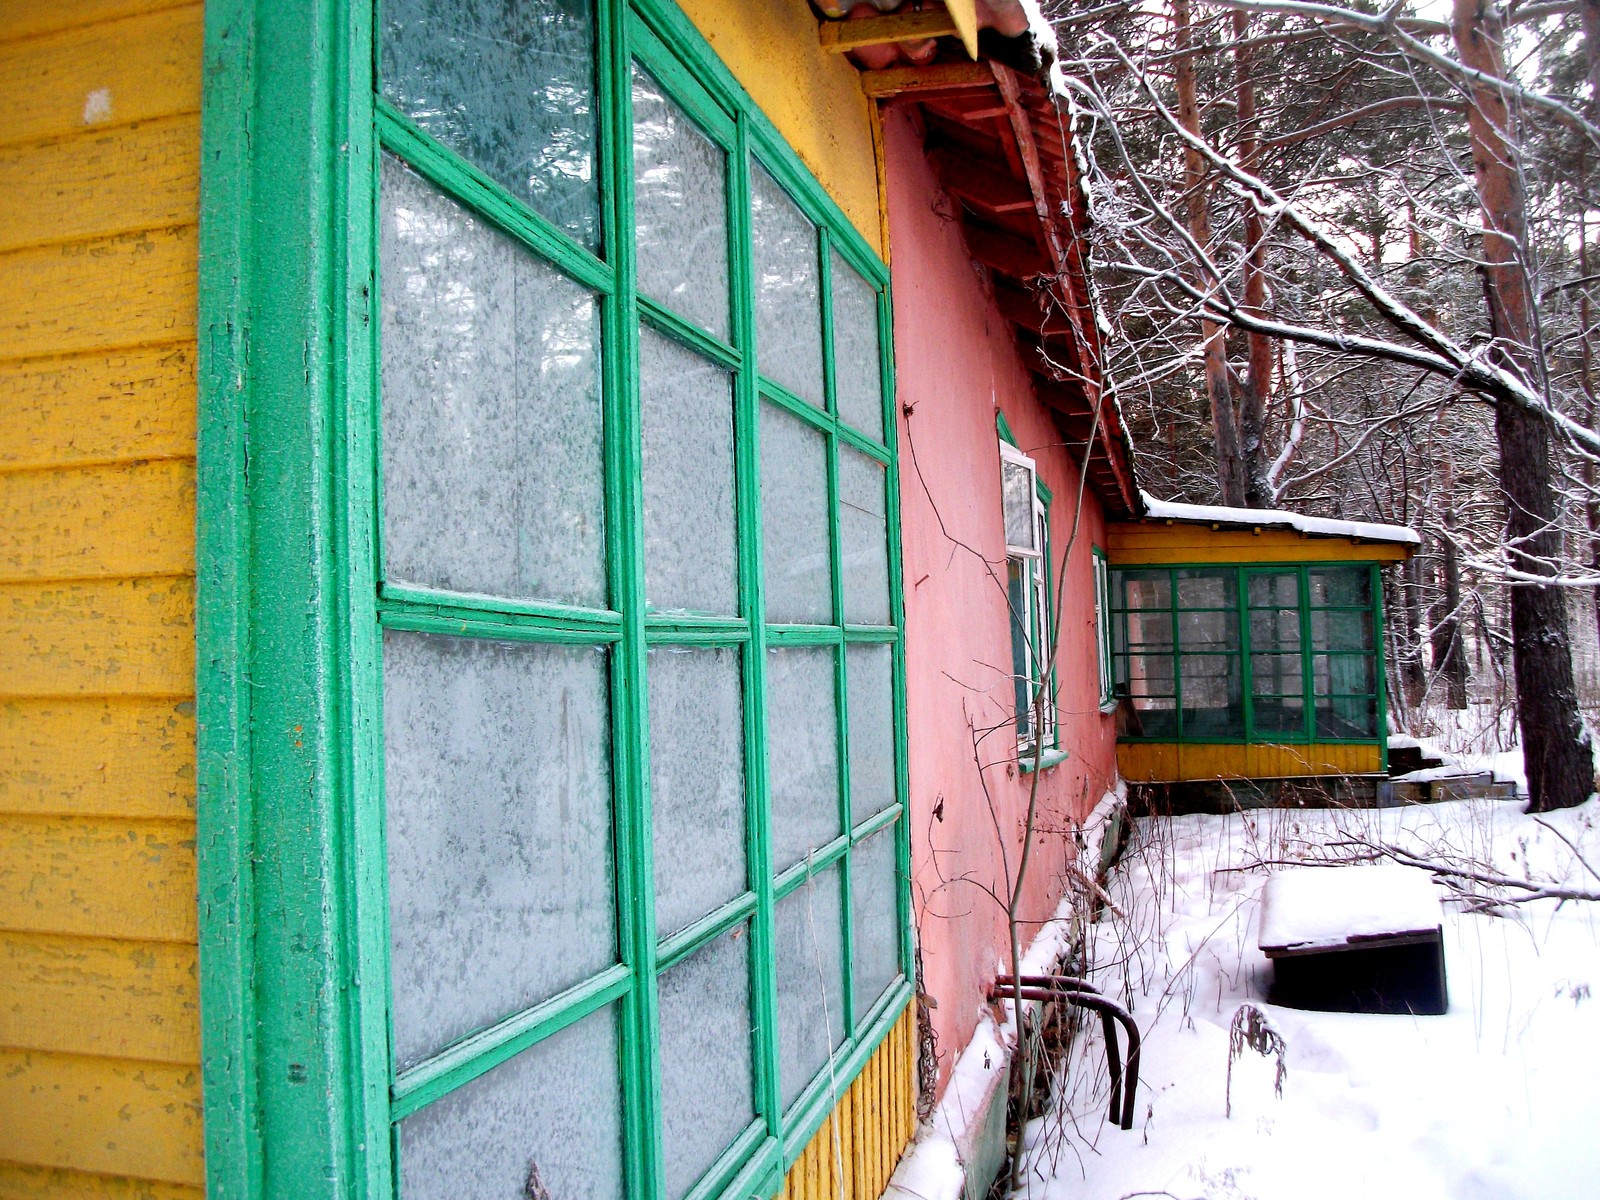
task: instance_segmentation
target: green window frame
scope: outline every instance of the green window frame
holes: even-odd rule
[[[734,931],[748,930],[753,1121],[677,1199],[775,1193],[792,1163],[912,998],[903,626],[888,269],[670,0],[595,0],[596,238],[574,237],[418,125],[378,92],[380,22],[369,3],[226,0],[207,5],[202,187],[199,595],[201,985],[208,1190],[215,1196],[391,1197],[400,1193],[401,1124],[604,1009],[616,1014],[622,1178],[636,1200],[666,1197],[657,979]],[[605,648],[616,936],[614,962],[397,1070],[392,1029],[385,817],[384,630],[480,645]],[[594,607],[398,584],[385,579],[381,418],[380,163],[390,154],[525,255],[592,293],[599,312],[607,603]],[[654,911],[648,684],[652,649],[722,650],[739,656],[748,887],[688,926],[658,937]],[[640,328],[724,370],[732,384],[737,613],[657,612],[646,603],[641,468]],[[700,132],[726,152],[730,326],[722,338],[639,291],[633,247],[631,73],[637,60]],[[804,652],[830,659],[838,832],[775,870],[767,675],[773,654]],[[822,405],[801,397],[759,369],[750,202],[757,163],[815,229]],[[824,447],[829,611],[806,623],[767,620],[760,432],[778,418],[797,422]],[[821,920],[838,956],[839,1038],[823,1065],[790,1096],[781,1083],[778,911],[784,901],[836,886]],[[840,269],[852,271],[874,298],[879,412],[861,428],[840,417]],[[867,861],[893,862],[890,947],[897,973],[878,995],[861,994],[864,917]],[[851,663],[887,660],[889,762],[860,753],[871,736]],[[854,581],[881,579],[886,609],[856,619]],[[851,792],[875,783],[884,802],[863,812]]]
[[[1118,736],[1124,741],[1235,744],[1383,743],[1386,739],[1382,642],[1382,593],[1377,564],[1369,562],[1121,565],[1110,569],[1111,671],[1115,699],[1132,701],[1131,727]],[[1184,584],[1195,581],[1225,584],[1228,598],[1207,607],[1183,601]],[[1216,729],[1219,719],[1203,713],[1237,706],[1237,716],[1223,716],[1219,723],[1236,722],[1236,732]],[[1217,705],[1218,681],[1226,681],[1226,705]],[[1338,586],[1356,582],[1360,590],[1338,595]]]
[[[1024,772],[1053,765],[1064,758],[1060,755],[1054,651],[1057,646],[1049,510],[1053,495],[1039,475],[1035,461],[1019,449],[1003,413],[996,413],[996,421],[1002,476],[1002,522],[1006,532],[1006,592],[1010,633],[1012,706],[1019,755]],[[1031,540],[1014,540],[1012,534],[1021,530],[1024,521]],[[1023,482],[1021,505],[1009,480]],[[1041,708],[1035,713],[1034,697],[1044,688]],[[1042,728],[1034,729],[1036,715]]]
[[[1103,713],[1113,711],[1116,706],[1113,666],[1110,565],[1105,551],[1096,545],[1091,547],[1095,595],[1095,613],[1097,664],[1100,708]]]

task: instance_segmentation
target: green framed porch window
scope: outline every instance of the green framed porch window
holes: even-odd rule
[[[247,854],[327,861],[311,893],[264,880],[260,913],[291,905],[329,951],[283,971],[291,986],[253,1001],[264,1044],[302,1036],[315,1052],[291,1086],[268,1070],[247,1129],[206,1114],[215,1172],[265,1179],[254,1193],[423,1198],[497,1194],[679,1200],[769,1193],[910,1000],[911,952],[901,608],[888,277],[884,265],[668,0],[380,0],[319,15],[259,9],[261,65],[288,104],[334,94],[343,136],[317,151],[287,121],[231,147],[260,173],[273,153],[309,158],[329,185],[293,192],[325,234],[300,245],[343,298],[320,423],[296,422],[295,340],[256,335],[283,369],[247,410],[265,463],[279,437],[325,477],[326,513],[272,545],[286,586],[323,587],[323,606],[243,607],[260,646],[310,620],[318,633],[250,697],[269,707],[292,685],[322,705],[327,762],[299,815],[262,827]],[[217,719],[238,721],[240,675],[209,692]],[[337,961],[360,985],[321,990],[306,975]],[[291,284],[266,272],[250,284],[255,312]],[[249,477],[252,504],[275,497],[270,468]],[[214,51],[230,35],[220,14],[208,35]],[[214,988],[247,987],[209,966]],[[279,218],[262,195],[257,229]]]
[[[1131,709],[1122,735],[1128,740],[1293,743],[1381,740],[1382,735],[1379,589],[1374,564],[1261,565],[1118,567],[1109,572],[1113,685],[1118,698],[1127,698]]]

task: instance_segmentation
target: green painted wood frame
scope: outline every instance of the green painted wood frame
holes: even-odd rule
[[[356,0],[210,0],[206,7],[202,139],[197,653],[202,1044],[208,1194],[218,1198],[394,1196],[392,1121],[606,1002],[622,1002],[628,1187],[641,1200],[658,1195],[662,1166],[652,1048],[654,975],[736,923],[752,921],[758,1119],[690,1195],[770,1194],[910,1000],[912,976],[902,591],[888,270],[671,0],[597,0],[603,259],[580,247],[374,97],[373,6]],[[612,645],[618,883],[642,899],[619,907],[620,963],[565,994],[460,1043],[394,1080],[389,1055],[386,865],[383,852],[380,627]],[[603,298],[607,512],[625,515],[607,541],[613,610],[578,610],[538,603],[481,605],[417,588],[382,587],[376,433],[376,172],[380,147],[389,149]],[[762,613],[757,426],[763,401],[795,413],[827,438],[834,625],[819,628],[645,615],[642,590],[635,330],[640,319],[735,371],[736,473],[742,612]],[[751,891],[659,943],[652,908],[644,656],[654,644],[733,645],[743,653]],[[635,53],[729,151],[734,341],[720,343],[634,292],[630,236],[629,62]],[[765,649],[790,643],[834,646],[842,835],[774,880],[765,831]],[[804,403],[749,369],[755,334],[750,282],[747,162],[757,157],[818,225],[827,412]],[[833,1061],[785,1112],[778,1097],[772,910],[777,898],[834,866],[843,878],[842,939],[849,1034]],[[865,627],[844,622],[837,479],[842,446],[884,466],[891,624]],[[865,1015],[852,1013],[850,847],[894,826],[901,977]],[[832,250],[877,290],[884,443],[874,443],[833,416]],[[890,646],[896,803],[850,827],[847,645]]]
[[[1050,529],[1048,513],[1053,501],[1053,492],[1036,472],[1035,477],[1036,495],[1046,512],[1045,542],[1041,556],[1044,574],[1045,620],[1051,653],[1051,665],[1048,686],[1051,705],[1058,703],[1058,674],[1055,660],[1059,637],[1055,571],[1052,553],[1053,540]],[[1060,726],[1059,717],[1052,723],[1049,747],[1031,757],[1025,752],[1032,747],[1031,741],[1020,743],[1019,768],[1024,774],[1057,765],[1066,760],[1067,754],[1060,747]],[[1020,451],[1016,438],[1003,412],[997,410],[995,415],[997,434],[1000,441]],[[1030,684],[1037,686],[1037,680],[1030,680]],[[1029,661],[1038,661],[1035,655]]]
[[[1127,647],[1126,616],[1132,611],[1159,611],[1163,610],[1128,610],[1120,601],[1117,580],[1122,573],[1141,572],[1160,573],[1175,581],[1175,573],[1184,570],[1233,571],[1237,582],[1235,603],[1240,627],[1239,644],[1236,650],[1213,652],[1220,656],[1237,656],[1240,663],[1245,737],[1185,735],[1181,729],[1182,676],[1180,662],[1185,653],[1177,646],[1175,629],[1172,653],[1175,689],[1179,703],[1180,733],[1168,736],[1119,736],[1119,741],[1134,743],[1237,744],[1375,744],[1385,747],[1386,764],[1387,726],[1384,665],[1384,626],[1380,565],[1372,562],[1315,562],[1309,563],[1152,563],[1120,562],[1111,568],[1111,617],[1113,628],[1112,663],[1133,655],[1116,647]],[[1262,573],[1293,574],[1297,577],[1303,693],[1306,698],[1303,728],[1297,733],[1272,732],[1258,735],[1255,731],[1249,666],[1251,655],[1247,585],[1249,575]],[[1334,737],[1317,735],[1314,728],[1312,661],[1316,653],[1312,647],[1310,616],[1312,610],[1370,612],[1373,650],[1357,654],[1375,661],[1376,735],[1368,737]],[[1310,570],[1364,568],[1370,572],[1371,603],[1364,606],[1311,606],[1308,578]],[[1166,611],[1175,619],[1180,610],[1174,581]]]

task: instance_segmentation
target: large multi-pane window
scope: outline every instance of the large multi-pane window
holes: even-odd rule
[[[1285,742],[1376,740],[1380,735],[1377,590],[1372,565],[1127,567],[1110,572],[1113,683],[1117,697],[1127,699],[1124,736],[1157,740]]]
[[[767,1188],[908,998],[900,656],[884,269],[715,63],[662,4],[597,8],[584,0],[382,0],[377,12],[377,446],[383,870],[387,896],[389,1099],[398,1194],[405,1200],[482,1195],[679,1199]]]

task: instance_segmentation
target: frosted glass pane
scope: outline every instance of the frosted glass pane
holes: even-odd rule
[[[785,1109],[796,1099],[845,1038],[840,881],[837,868],[831,868],[806,881],[776,904],[773,916],[777,981],[777,1010],[781,1101]]]
[[[852,979],[856,1017],[860,1020],[900,974],[899,910],[898,906],[899,882],[895,848],[898,823],[874,835],[852,849],[851,900],[854,957]]]
[[[597,121],[594,102],[596,37],[591,0],[383,0],[379,66],[384,97],[431,134],[586,246],[597,247],[600,235],[596,166]]]
[[[883,416],[877,298],[877,292],[835,251],[831,255],[831,281],[834,313],[833,322],[836,403],[841,419],[878,441],[883,441]]]
[[[822,434],[773,404],[761,405],[761,492],[766,620],[774,623],[832,624],[832,609],[827,497],[826,444]]]
[[[632,85],[634,200],[639,290],[727,341],[729,321],[725,152],[702,134],[663,92],[655,79],[634,64]]]
[[[558,1197],[562,1200],[615,1200],[626,1195],[622,1162],[622,1100],[615,1005],[603,1009],[554,1034],[399,1122],[401,1194],[403,1200],[461,1200],[465,1197]]]
[[[681,1198],[754,1119],[749,967],[749,927],[741,924],[662,974],[658,982],[664,1191],[668,1200]]]
[[[682,345],[642,326],[640,333],[640,374],[644,507],[644,537],[647,604],[658,611],[690,610],[721,615],[738,614],[732,387],[728,373]]]
[[[818,269],[818,243],[816,229],[767,171],[755,165],[751,171],[751,228],[756,294],[756,330],[759,371],[790,391],[820,407],[823,402],[823,368]]]
[[[604,607],[606,598],[598,308],[592,296],[439,192],[387,154],[382,161],[382,214],[380,227],[384,523],[388,579],[450,590]]]
[[[747,890],[742,708],[739,651],[733,648],[701,649],[655,648],[648,655],[651,791],[658,932],[665,937]]]
[[[392,631],[384,632],[385,758],[395,1054],[402,1069],[463,1036],[578,983],[616,961],[606,652],[595,648],[499,642]]]
[[[837,762],[837,721],[833,649],[826,647],[789,647],[768,650],[766,686],[769,717],[767,757],[771,811],[770,828],[774,872],[781,872],[840,834]]]
[[[1004,533],[1006,545],[1036,551],[1040,549],[1035,540],[1034,513],[1034,498],[1036,489],[1034,472],[1026,465],[1006,459],[1001,460]]]
[[[849,771],[852,823],[857,823],[895,803],[895,755],[891,677],[891,648],[886,645],[852,644],[846,648]]]
[[[840,527],[845,620],[850,623],[885,625],[890,624],[886,530],[885,470],[876,461],[841,446],[839,457]]]

